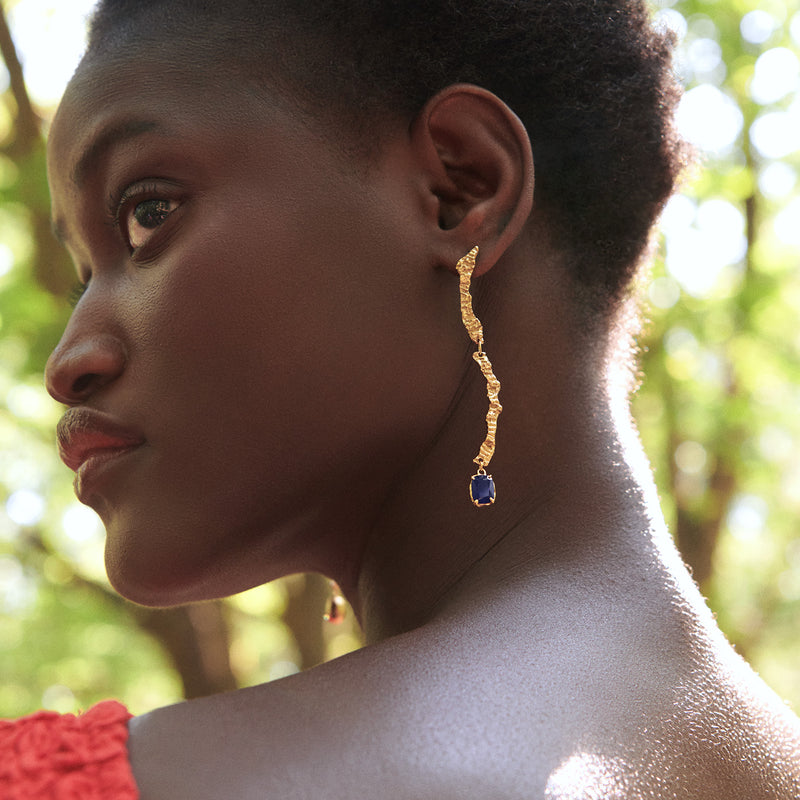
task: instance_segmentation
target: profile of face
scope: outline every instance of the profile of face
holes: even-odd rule
[[[417,458],[445,414],[459,379],[465,341],[453,308],[452,276],[432,268],[424,237],[415,237],[417,190],[406,168],[404,130],[369,159],[337,146],[333,135],[276,98],[273,104],[232,87],[221,88],[157,53],[84,62],[69,86],[51,129],[48,158],[54,223],[72,256],[85,290],[47,367],[50,393],[71,408],[61,429],[63,452],[76,473],[79,498],[98,511],[107,529],[106,562],[111,581],[122,594],[144,604],[167,604],[227,594],[292,571],[331,568],[338,559],[356,558],[369,522],[403,470]]]

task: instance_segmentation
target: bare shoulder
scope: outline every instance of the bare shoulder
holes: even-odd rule
[[[542,797],[546,800],[582,800],[595,797],[643,800],[667,797],[700,800],[741,797],[750,800],[797,800],[800,796],[800,721],[716,632],[708,636],[693,631],[700,646],[683,654],[679,636],[667,626],[630,623],[625,633],[609,626],[600,639],[583,630],[560,630],[557,641],[552,628],[520,627],[503,618],[493,626],[478,619],[472,627],[456,631],[445,626],[421,633],[395,648],[387,648],[388,658],[378,672],[394,686],[393,701],[401,700],[406,713],[386,708],[386,714],[404,722],[394,734],[434,774],[447,776],[447,783],[438,785],[438,794],[408,796],[521,798]],[[383,653],[374,651],[379,664]]]
[[[130,751],[143,800],[194,798],[303,798],[323,793],[327,798],[504,799],[586,800],[595,797],[641,800],[665,797],[698,800],[738,797],[790,800],[800,797],[800,723],[737,657],[705,668],[686,669],[666,655],[659,666],[642,645],[628,666],[620,669],[616,642],[609,643],[610,659],[588,647],[581,631],[582,649],[569,659],[570,641],[554,642],[549,635],[491,630],[478,621],[469,631],[440,625],[406,634],[283,681],[166,709],[133,722]]]
[[[638,790],[631,797],[654,798],[663,796],[654,787],[671,787],[669,797],[699,800],[727,797],[745,797],[749,800],[793,800],[800,797],[800,721],[776,695],[742,662],[737,664],[727,657],[721,663],[709,664],[688,673],[676,682],[670,693],[654,706],[642,726],[620,751]]]
[[[748,666],[732,652],[723,653],[721,660],[697,670],[677,685],[673,711],[658,722],[656,745],[650,752],[675,775],[695,791],[694,797],[717,797],[724,796],[789,800],[800,797],[800,721]]]

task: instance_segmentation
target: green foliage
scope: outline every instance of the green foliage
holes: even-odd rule
[[[742,117],[739,134],[704,161],[703,172],[686,185],[683,198],[671,204],[665,215],[665,245],[644,291],[650,300],[642,366],[645,379],[635,402],[645,447],[654,463],[665,511],[682,549],[728,636],[778,692],[800,707],[798,616],[800,609],[800,419],[800,275],[798,271],[800,210],[797,175],[800,168],[800,78],[790,79],[800,46],[800,14],[791,2],[707,2],[686,0],[660,12],[682,33],[680,66],[689,89],[714,87],[731,100]],[[767,144],[758,135],[758,126],[769,116],[780,121]],[[702,253],[693,270],[717,274],[715,280],[699,281],[684,263]],[[780,74],[769,75],[768,67],[782,56]],[[678,263],[669,259],[672,249],[683,257]],[[688,226],[691,238],[681,247]],[[670,215],[680,218],[671,228]]]
[[[0,672],[5,677],[0,692],[0,705],[3,715],[18,716],[43,705],[62,711],[73,711],[78,706],[85,707],[104,698],[124,696],[133,708],[149,708],[180,697],[180,684],[154,640],[130,624],[118,607],[88,586],[70,582],[69,572],[52,565],[45,565],[44,581],[29,573],[26,577],[32,588],[28,601],[0,620],[0,630],[5,646],[0,656]]]

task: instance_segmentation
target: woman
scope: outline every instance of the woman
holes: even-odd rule
[[[318,571],[337,579],[361,620],[369,646],[320,668],[270,684],[159,710],[129,721],[131,769],[142,798],[608,798],[794,798],[800,794],[800,724],[727,645],[668,539],[624,398],[630,286],[683,158],[670,121],[677,93],[670,77],[668,41],[651,29],[641,3],[603,0],[372,3],[103,0],[94,18],[88,51],[65,95],[51,132],[49,157],[54,226],[74,258],[84,291],[47,371],[48,388],[68,409],[58,430],[62,456],[76,472],[76,494],[104,518],[108,575],[120,593],[139,604],[168,605],[227,595],[295,571]]]

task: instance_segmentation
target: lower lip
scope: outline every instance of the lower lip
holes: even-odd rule
[[[128,447],[98,450],[87,457],[80,466],[76,472],[74,484],[76,495],[81,502],[85,502],[92,489],[96,488],[97,481],[113,467],[136,449],[139,445],[128,446]]]

